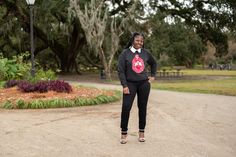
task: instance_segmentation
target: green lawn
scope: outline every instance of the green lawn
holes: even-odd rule
[[[221,70],[204,70],[186,69],[181,71],[184,73],[184,76],[191,76],[180,79],[179,78],[175,80],[174,79],[168,80],[170,79],[162,80],[164,79],[159,80],[158,77],[152,84],[152,88],[156,89],[165,90],[184,92],[200,93],[217,94],[223,95],[236,96],[236,71],[234,70],[230,71],[226,70],[219,71]],[[113,80],[112,83],[116,84],[120,84],[121,83],[117,80]],[[201,76],[202,77],[197,77],[197,76]]]
[[[152,84],[152,87],[156,89],[167,90],[185,92],[206,93],[216,94],[225,95],[236,96],[236,76],[234,79],[233,77],[229,79],[213,80],[191,80],[187,81],[189,80],[182,81],[184,80],[169,82],[158,82],[158,80]]]
[[[199,75],[204,76],[202,75],[209,76],[236,76],[236,70],[230,70],[232,71],[226,70],[200,70],[186,69],[181,71],[185,74],[184,75],[190,76],[188,75],[195,75],[193,76]]]

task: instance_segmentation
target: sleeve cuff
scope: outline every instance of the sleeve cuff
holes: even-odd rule
[[[155,77],[157,75],[155,74],[151,74],[151,77]]]

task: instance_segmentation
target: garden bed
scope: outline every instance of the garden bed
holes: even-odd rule
[[[81,106],[88,105],[92,105],[111,102],[118,100],[119,100],[121,94],[117,91],[111,90],[102,90],[94,88],[81,87],[77,87],[73,86],[72,88],[72,92],[68,93],[60,93],[53,91],[49,91],[45,93],[33,92],[25,93],[20,91],[18,87],[7,88],[5,89],[0,89],[0,108],[7,108],[11,109],[16,108],[22,109],[33,108],[47,108],[66,107]]]

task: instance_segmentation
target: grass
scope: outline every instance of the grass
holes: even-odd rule
[[[154,82],[151,86],[155,89],[167,90],[183,92],[203,93],[214,94],[227,95],[232,96],[236,96],[236,77],[233,77],[228,79],[214,80],[184,80],[169,82],[162,82],[158,83]]]
[[[115,92],[114,95],[110,96],[104,95],[98,95],[97,97],[93,98],[78,98],[80,97],[73,99],[66,99],[60,98],[62,99],[41,100],[39,99],[28,102],[27,102],[22,99],[17,100],[16,103],[14,103],[8,100],[4,102],[2,106],[0,105],[1,108],[10,109],[36,109],[55,108],[62,108],[67,107],[84,106],[93,105],[109,103],[116,101],[118,101],[121,97],[121,92],[117,91],[113,91]]]
[[[194,76],[198,75],[203,76],[236,76],[236,70],[230,70],[232,71],[226,70],[198,70],[190,69],[186,69],[181,71],[185,74],[184,75],[190,76],[188,75]]]
[[[223,95],[236,96],[236,71],[234,70],[229,71],[227,70],[200,70],[190,69],[186,69],[181,71],[184,73],[184,76],[189,76],[191,77],[186,77],[183,79],[179,78],[175,80],[174,79],[168,80],[169,79],[163,80],[158,80],[158,79],[152,83],[152,88],[156,89],[173,91],[184,92],[198,93],[215,94]],[[121,83],[117,80],[113,80],[112,83],[115,84],[119,84]],[[205,76],[203,77],[197,77],[199,76]],[[208,78],[209,75],[209,80]]]

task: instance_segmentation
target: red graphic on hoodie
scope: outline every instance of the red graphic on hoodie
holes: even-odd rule
[[[137,73],[141,73],[144,69],[144,63],[143,59],[139,57],[140,56],[136,54],[132,61],[132,67],[133,71]]]

